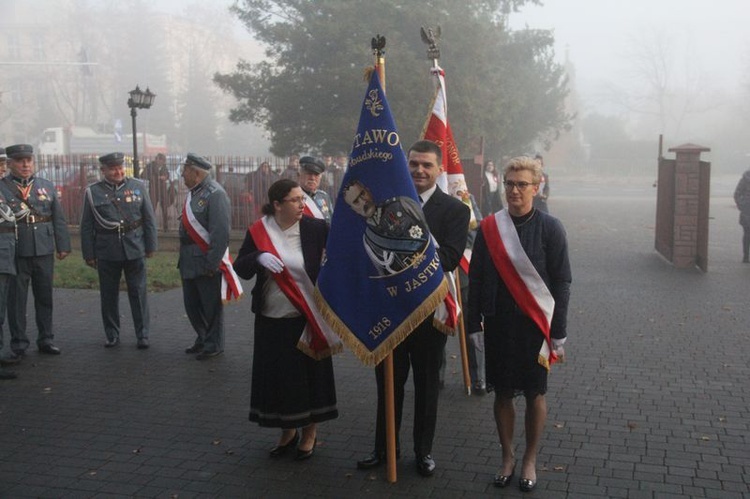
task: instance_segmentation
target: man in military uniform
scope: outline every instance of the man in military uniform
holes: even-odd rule
[[[7,304],[7,299],[11,277],[16,274],[15,253],[16,242],[15,233],[15,216],[6,202],[4,195],[0,191],[0,255],[3,255],[0,259],[0,365],[4,366],[17,363],[20,359],[12,354],[9,348],[5,351],[4,344],[3,324],[5,320]],[[0,368],[0,379],[12,379],[16,377],[15,372]],[[1,177],[4,172],[5,164],[7,156],[4,148],[0,148],[0,162],[2,169]]]
[[[316,218],[324,219],[330,226],[332,215],[332,210],[333,204],[328,193],[318,188],[320,184],[322,175],[325,170],[325,165],[320,159],[308,156],[305,156],[300,159],[300,168],[298,178],[298,182],[306,195],[312,200],[313,205],[311,207],[307,199],[305,213]]]
[[[179,231],[180,239],[180,252],[178,265],[182,281],[184,304],[188,318],[197,335],[195,343],[184,351],[189,354],[198,354],[195,359],[204,360],[222,354],[224,345],[224,336],[221,262],[228,248],[230,227],[230,202],[228,196],[220,184],[210,178],[211,163],[203,157],[189,153],[183,166],[182,178],[189,191],[182,213]]]
[[[26,314],[29,283],[32,287],[38,332],[37,347],[42,354],[60,355],[60,349],[53,344],[54,335],[52,326],[53,310],[53,283],[54,252],[61,261],[71,252],[70,237],[65,219],[55,187],[49,180],[36,177],[32,145],[18,144],[5,148],[9,159],[10,173],[0,181],[0,188],[16,218],[17,230],[16,264],[18,273],[12,280],[8,297],[8,321],[11,334],[11,347],[15,355],[23,357],[30,343],[26,333]]]
[[[380,275],[389,275],[397,273],[411,266],[427,248],[429,241],[429,232],[426,221],[419,204],[409,197],[401,196],[389,199],[376,206],[371,192],[357,179],[344,186],[344,200],[357,213],[366,218],[367,226],[363,238],[365,250]]]
[[[89,186],[84,195],[80,230],[82,255],[87,265],[97,270],[99,276],[101,311],[106,338],[105,348],[116,347],[120,341],[119,286],[121,276],[124,272],[137,341],[137,349],[147,349],[149,345],[149,330],[150,320],[147,296],[146,267],[144,257],[150,258],[157,249],[157,232],[154,211],[143,181],[125,177],[123,153],[110,153],[99,158],[104,179]]]

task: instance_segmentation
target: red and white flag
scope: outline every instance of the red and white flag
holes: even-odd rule
[[[436,78],[436,89],[431,112],[426,121],[422,135],[424,139],[435,142],[442,149],[443,163],[443,172],[438,179],[438,186],[445,192],[458,199],[468,206],[471,214],[469,228],[474,229],[478,224],[474,213],[459,154],[447,116],[447,101],[445,87],[444,70],[438,66],[431,68],[431,72]],[[456,298],[458,291],[455,285],[455,277],[450,273],[446,277],[453,283],[443,305],[436,310],[435,315],[436,326],[443,331],[454,331],[458,321],[458,317],[461,312]],[[471,251],[466,249],[458,265],[468,273]]]

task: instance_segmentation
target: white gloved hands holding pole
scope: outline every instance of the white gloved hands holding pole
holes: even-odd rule
[[[279,273],[283,271],[284,264],[279,258],[272,254],[267,252],[264,252],[259,255],[257,259],[259,264],[268,270],[273,273]]]

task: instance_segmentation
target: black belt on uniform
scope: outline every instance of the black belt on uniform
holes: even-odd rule
[[[105,233],[125,233],[134,230],[142,225],[142,220],[140,219],[129,223],[125,223],[120,225],[116,228],[110,229],[98,226],[95,228],[96,232]]]
[[[45,216],[28,214],[24,219],[27,224],[31,224],[51,222],[53,220],[51,216]]]
[[[0,233],[14,233],[16,229],[15,228],[15,227],[0,226]]]

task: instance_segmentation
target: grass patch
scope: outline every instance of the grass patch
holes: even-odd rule
[[[54,287],[61,288],[88,289],[98,289],[99,284],[97,271],[86,265],[81,256],[80,252],[75,252],[63,261],[55,260]],[[181,286],[181,281],[177,267],[178,252],[156,252],[152,258],[146,259],[147,273],[147,286],[150,293],[172,289]],[[126,290],[125,282],[123,277],[120,284],[120,290]]]

